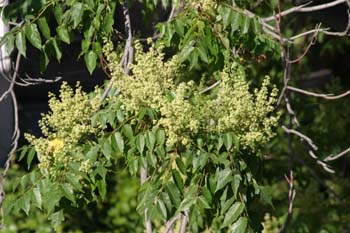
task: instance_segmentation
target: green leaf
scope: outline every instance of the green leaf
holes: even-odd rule
[[[177,170],[172,170],[172,175],[173,179],[175,182],[175,183],[181,192],[182,189],[183,191],[184,186],[182,178],[180,174]]]
[[[96,62],[98,57],[96,53],[92,50],[90,51],[84,55],[84,58],[86,66],[91,76],[91,74],[92,74],[96,67],[97,62]]]
[[[31,164],[31,163],[33,159],[35,154],[35,150],[34,148],[30,148],[28,153],[27,156],[27,167],[29,171]]]
[[[206,63],[209,63],[208,57],[204,47],[202,46],[200,46],[196,48],[201,59],[203,61]]]
[[[235,174],[233,178],[232,186],[233,186],[234,197],[235,197],[236,199],[238,190],[240,183],[241,179],[242,181],[241,175],[237,174]]]
[[[266,186],[260,186],[260,195],[261,199],[271,206],[273,206],[272,199],[272,191],[270,187]]]
[[[233,141],[231,133],[225,133],[223,137],[223,141],[225,146],[227,150],[231,150],[230,149],[232,146]]]
[[[56,28],[56,31],[60,39],[64,42],[68,44],[70,44],[70,37],[67,27],[63,26],[65,25],[61,25]]]
[[[95,3],[94,2],[96,1],[92,0],[86,0],[86,2],[91,9],[94,9],[95,7]]]
[[[102,25],[102,30],[103,28],[104,33],[109,34],[113,32],[114,18],[113,12],[108,12],[104,17]]]
[[[25,31],[21,31],[19,32],[18,32],[16,36],[16,40],[15,43],[19,53],[22,54],[23,57],[26,57],[26,48],[27,50],[26,42],[26,38],[24,32]]]
[[[69,183],[70,184],[76,189],[80,191],[82,191],[82,187],[79,181],[78,177],[70,173],[66,173],[65,176],[66,179]]]
[[[230,232],[235,233],[245,233],[247,228],[248,220],[246,217],[241,217],[231,226],[230,231]]]
[[[167,210],[165,205],[163,201],[159,199],[157,202],[157,206],[161,213],[163,218],[166,219],[167,219]]]
[[[167,182],[167,186],[166,187],[167,193],[168,193],[171,200],[174,205],[177,206],[179,205],[181,201],[180,196],[181,198],[181,195],[178,189],[175,184],[171,181],[169,182]]]
[[[56,4],[54,10],[54,15],[56,20],[59,25],[61,24],[63,19],[63,15],[62,4]]]
[[[247,16],[243,16],[243,19],[242,32],[244,34],[248,33],[250,24],[250,20],[252,20]]]
[[[123,134],[129,139],[133,138],[133,132],[132,127],[128,124],[127,124],[123,126]]]
[[[21,197],[18,201],[19,208],[23,210],[26,214],[28,216],[30,209],[30,197],[29,195],[25,195]]]
[[[196,68],[198,64],[198,59],[199,55],[198,50],[197,51],[194,47],[193,50],[190,54],[187,55],[189,55],[188,59],[190,63],[190,68],[188,69],[192,70],[195,66]]]
[[[156,134],[157,142],[161,147],[164,143],[165,141],[165,134],[164,130],[158,130]]]
[[[56,228],[57,230],[58,225],[59,227],[62,222],[63,222],[65,218],[64,217],[63,210],[61,210],[59,211],[54,213],[47,219],[51,220],[51,224],[55,230]]]
[[[72,7],[72,14],[73,24],[73,28],[76,28],[79,24],[81,22],[84,11],[83,8],[83,4],[80,2],[75,2],[73,6]]]
[[[176,161],[177,166],[181,172],[182,174],[186,174],[187,169],[185,165],[181,159],[182,158],[177,157],[175,161]]]
[[[199,196],[197,200],[199,205],[204,209],[211,209],[211,208],[208,201],[207,201],[205,197],[201,195],[202,196]]]
[[[217,183],[215,191],[216,192],[221,189],[225,187],[232,179],[233,178],[231,169],[230,168],[226,168],[226,169],[219,171],[217,175]]]
[[[33,191],[33,202],[40,210],[42,207],[42,196],[39,188],[38,187],[34,187],[32,193]]]
[[[109,138],[105,140],[102,147],[102,152],[105,157],[109,160],[111,158],[112,152],[111,138]]]
[[[75,203],[75,198],[73,189],[71,185],[67,183],[62,183],[61,185],[61,189],[65,197],[72,202]]]
[[[55,37],[52,41],[52,43],[55,53],[57,61],[60,62],[60,61],[62,57],[62,53],[58,45],[56,38]]]
[[[13,52],[14,47],[14,43],[15,39],[14,35],[10,32],[9,31],[6,43],[6,50],[7,54],[11,54],[12,50]]]
[[[175,20],[174,24],[174,28],[177,34],[181,37],[183,36],[184,32],[184,28],[183,23],[178,20]]]
[[[180,204],[178,210],[177,208],[177,212],[181,212],[187,210],[185,209],[189,209],[192,205],[194,205],[196,200],[196,196],[195,194],[197,190],[197,185],[192,185],[190,187],[183,200]]]
[[[142,154],[144,149],[145,143],[145,139],[144,135],[140,134],[139,134],[136,139],[136,146],[140,154]]]
[[[236,12],[233,12],[233,15],[231,24],[231,28],[232,32],[233,32],[239,29],[241,24],[241,18],[242,18],[240,13]]]
[[[42,73],[46,70],[47,66],[49,63],[49,58],[47,52],[48,47],[47,46],[43,46],[45,47],[43,48],[41,53],[40,54],[39,60],[40,62],[40,70]]]
[[[229,25],[232,20],[233,15],[231,10],[229,8],[225,7],[224,10],[224,15],[222,17],[223,21],[224,29],[226,29],[228,25]]]
[[[199,161],[200,169],[203,169],[207,163],[209,157],[208,153],[204,152],[200,153],[199,157]]]
[[[107,189],[107,185],[105,180],[99,180],[97,183],[98,190],[100,194],[102,199],[104,199],[106,197]]]
[[[25,34],[27,38],[33,46],[40,50],[42,48],[42,44],[41,37],[36,24],[32,23],[26,25],[24,31],[25,29]]]
[[[233,204],[230,209],[226,212],[223,223],[221,227],[222,228],[229,226],[231,224],[237,220],[244,210],[244,204],[240,202],[237,202]]]
[[[116,141],[119,151],[122,153],[124,152],[124,141],[120,133],[121,132],[116,132],[114,135],[114,137]]]
[[[50,28],[47,22],[46,17],[41,17],[40,19],[39,17],[38,24],[39,28],[42,33],[46,39],[50,39],[51,37],[51,33]]]
[[[262,29],[261,26],[261,24],[260,24],[258,19],[257,18],[253,18],[253,26],[252,24],[254,32],[256,33],[260,33]]]
[[[148,133],[147,131],[146,138],[146,145],[149,150],[152,151],[154,147],[156,141],[156,137],[153,132],[149,131]]]

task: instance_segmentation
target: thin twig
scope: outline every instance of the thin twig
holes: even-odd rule
[[[305,161],[300,158],[301,157],[296,156],[295,159],[296,161],[306,168],[319,184],[323,187],[330,192],[330,194],[334,196],[337,200],[341,201],[341,197],[330,187],[327,184],[324,180],[320,178],[314,169],[313,169],[308,165],[307,165]]]
[[[10,94],[14,87],[16,80],[18,72],[20,62],[21,58],[21,56],[19,52],[17,55],[14,72],[13,74],[9,88],[4,92],[0,98],[0,102],[7,97],[8,94]]]
[[[312,3],[313,2],[309,2],[305,4],[291,8],[287,10],[281,12],[281,17],[285,16],[289,14],[298,12],[303,13],[317,11],[333,7],[335,6],[346,2],[346,0],[338,0],[331,2],[309,7],[306,6],[308,5]],[[269,17],[263,18],[263,19],[265,22],[274,20],[275,18],[275,16],[271,16]]]
[[[199,92],[199,94],[203,94],[211,90],[217,86],[221,83],[220,79],[219,81],[216,81],[215,83]]]
[[[327,99],[328,100],[336,100],[347,96],[350,95],[350,90],[347,91],[343,93],[338,95],[328,94],[320,94],[308,91],[298,88],[290,86],[287,86],[287,89],[291,91],[295,92],[309,96],[310,96]]]
[[[13,82],[11,84],[9,89],[8,89],[12,99],[14,110],[14,115],[15,119],[13,136],[12,138],[13,140],[11,145],[12,145],[11,151],[9,152],[7,160],[6,160],[3,172],[1,176],[0,191],[0,211],[2,215],[1,216],[1,223],[0,228],[1,230],[4,226],[4,218],[3,201],[5,200],[6,192],[5,194],[5,189],[6,179],[13,160],[14,160],[15,152],[17,150],[18,142],[20,135],[19,123],[18,116],[18,106],[16,96],[13,89],[15,81],[16,78],[18,73],[20,61],[20,53],[18,53],[16,61],[15,69],[13,73],[12,78]]]
[[[282,126],[282,128],[286,133],[295,135],[311,149],[308,152],[309,156],[316,161],[316,163],[320,165],[324,170],[330,173],[335,173],[335,172],[328,164],[321,160],[315,155],[314,151],[315,151],[318,149],[316,145],[313,143],[312,139],[307,136],[304,134],[296,130],[287,128],[288,127]]]
[[[293,60],[289,60],[286,62],[291,63],[295,63],[299,61],[303,58],[304,58],[306,54],[307,54],[309,50],[316,42],[320,27],[321,27],[321,24],[317,24],[312,39],[305,50],[304,51],[302,55],[297,58]]]
[[[279,232],[281,233],[285,233],[286,231],[286,229],[292,217],[293,209],[295,200],[296,192],[294,186],[294,181],[293,172],[291,169],[289,176],[288,178],[285,174],[285,178],[287,182],[289,185],[289,190],[288,194],[289,206],[288,210],[287,217],[284,224],[280,230]]]
[[[312,139],[307,136],[304,134],[296,130],[287,128],[286,126],[282,125],[282,129],[287,133],[289,134],[293,134],[297,136],[303,141],[304,141],[314,150],[318,150],[318,147],[313,143]]]
[[[127,76],[130,72],[129,65],[133,63],[134,52],[132,44],[133,42],[133,38],[131,24],[128,6],[126,1],[124,1],[123,8],[123,12],[125,19],[125,30],[128,35],[125,46],[124,50],[120,63],[121,66],[124,66],[124,71]],[[104,92],[100,98],[100,102],[103,102],[112,88],[114,82],[112,78]]]
[[[345,150],[341,152],[336,155],[332,155],[332,154],[328,156],[323,160],[326,161],[333,161],[340,158],[341,157],[349,153],[350,151],[350,147]]]

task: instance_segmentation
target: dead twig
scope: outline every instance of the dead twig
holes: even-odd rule
[[[328,156],[323,160],[326,161],[333,161],[340,158],[341,157],[349,153],[350,151],[350,147],[345,150],[341,152],[336,155],[332,155],[332,154]]]
[[[13,104],[14,110],[15,121],[14,128],[13,139],[12,144],[12,148],[8,155],[8,157],[5,163],[4,169],[1,176],[0,191],[0,201],[1,223],[0,228],[1,230],[4,226],[4,217],[3,202],[5,199],[6,194],[5,189],[6,179],[10,168],[15,156],[15,151],[17,150],[19,137],[20,137],[20,133],[18,115],[18,106],[16,96],[13,89],[15,81],[16,78],[18,73],[20,61],[20,53],[18,53],[15,66],[15,69],[13,73],[12,78],[13,81],[10,86],[8,90],[11,96]],[[7,96],[5,95],[4,99]]]
[[[288,196],[289,204],[287,216],[286,220],[279,232],[281,233],[285,233],[286,231],[286,229],[292,217],[293,209],[295,201],[296,192],[294,186],[294,179],[293,172],[291,169],[289,176],[289,177],[285,175],[285,178],[287,182],[289,185],[289,189]]]
[[[304,13],[322,10],[325,9],[330,8],[343,3],[346,3],[347,0],[338,0],[331,2],[314,6],[306,7],[312,3],[312,1],[309,2],[305,4],[291,8],[287,10],[281,12],[281,17],[285,16],[292,13],[298,13],[296,12]],[[263,18],[263,22],[264,20],[265,22],[274,20],[275,18],[274,16],[270,16],[270,17]]]
[[[290,86],[287,86],[287,89],[294,92],[309,96],[318,97],[316,98],[321,98],[329,100],[336,100],[347,96],[350,95],[350,90],[347,91],[343,93],[338,95],[328,94],[320,94],[308,91],[298,88]]]

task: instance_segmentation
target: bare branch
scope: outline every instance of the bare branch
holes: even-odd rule
[[[313,143],[312,139],[307,136],[304,134],[296,130],[292,129],[288,129],[286,126],[282,125],[282,129],[287,133],[289,134],[293,134],[297,136],[303,141],[304,141],[314,150],[318,150],[318,147]]]
[[[185,210],[183,214],[182,219],[180,230],[180,232],[178,233],[186,233],[186,229],[188,224],[189,214],[189,210],[187,210],[189,209]]]
[[[0,102],[5,98],[6,98],[8,94],[10,94],[14,87],[16,80],[18,72],[21,56],[19,52],[17,55],[15,66],[14,73],[13,72],[11,83],[8,89],[8,90],[5,91],[0,98]]]
[[[333,156],[332,154],[325,158],[324,161],[332,161],[338,159],[343,156],[349,153],[350,151],[350,147],[345,150],[341,152],[336,155]]]
[[[286,231],[286,229],[290,221],[292,216],[295,199],[296,193],[294,186],[294,181],[293,172],[291,169],[289,176],[288,178],[285,174],[285,178],[289,185],[289,191],[288,196],[289,202],[289,206],[286,220],[283,226],[279,232],[281,233],[285,233]]]
[[[199,94],[203,94],[211,90],[217,86],[221,83],[220,79],[219,81],[217,81],[213,84],[210,86],[199,92]]]
[[[179,220],[180,219],[182,215],[180,214],[179,214],[176,216],[171,220],[166,222],[166,226],[165,233],[171,233],[173,231],[172,228],[175,222]]]
[[[128,35],[125,46],[124,50],[120,63],[121,66],[124,66],[124,73],[128,75],[130,71],[129,69],[129,65],[133,63],[134,51],[134,49],[132,45],[133,41],[132,31],[130,17],[127,1],[124,1],[123,8],[123,12],[125,19],[125,30]],[[100,98],[100,102],[104,102],[103,101],[107,96],[113,85],[113,79],[111,79],[107,87],[104,92]]]
[[[305,56],[309,50],[316,42],[317,36],[319,32],[319,30],[321,26],[321,24],[317,24],[315,29],[314,34],[311,41],[310,42],[307,47],[304,51],[302,55],[297,58],[293,60],[289,60],[286,62],[291,63],[295,63],[299,61],[304,57],[305,57]]]
[[[331,94],[320,94],[308,91],[298,88],[290,86],[287,86],[287,89],[291,91],[295,92],[309,96],[310,96],[327,99],[328,100],[334,100],[342,98],[347,96],[350,95],[350,90],[347,91],[341,94],[333,96],[335,95]]]
[[[282,128],[285,132],[289,134],[293,134],[299,137],[299,139],[307,145],[310,149],[308,152],[310,157],[314,159],[316,162],[318,164],[326,171],[330,173],[335,173],[335,171],[326,163],[318,158],[313,151],[314,151],[318,150],[317,146],[313,143],[312,139],[307,136],[304,134],[296,130],[287,128],[288,127],[282,126]]]
[[[15,121],[14,128],[13,139],[12,144],[12,148],[8,155],[3,172],[1,176],[0,191],[0,211],[2,215],[1,218],[1,222],[0,228],[1,230],[4,226],[4,217],[3,202],[5,199],[6,194],[5,191],[5,187],[7,175],[10,168],[13,160],[14,160],[15,152],[17,150],[18,142],[20,135],[19,123],[18,118],[18,106],[16,96],[13,89],[16,77],[19,69],[20,59],[20,53],[18,53],[16,61],[15,69],[13,73],[12,78],[13,81],[8,89],[12,99],[14,110]]]
[[[309,2],[305,4],[291,8],[285,11],[282,11],[280,14],[281,17],[285,16],[289,14],[298,12],[303,13],[315,11],[317,11],[333,7],[335,6],[346,2],[346,0],[338,0],[331,2],[309,7],[306,6],[308,5],[312,3],[313,2]],[[275,19],[275,16],[269,16],[271,17],[263,18],[263,21],[268,22],[266,21],[271,21]]]

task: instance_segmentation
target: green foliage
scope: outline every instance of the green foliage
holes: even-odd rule
[[[40,138],[26,136],[36,151],[39,162],[38,168],[21,178],[21,185],[16,189],[24,195],[12,206],[16,211],[23,210],[27,215],[33,207],[45,210],[53,227],[57,228],[64,219],[64,213],[72,207],[76,208],[95,200],[104,199],[107,194],[106,175],[119,158],[123,158],[131,174],[137,174],[141,167],[148,169],[149,178],[140,188],[137,209],[141,215],[147,208],[148,212],[147,219],[163,224],[183,211],[190,210],[190,229],[194,232],[210,229],[217,230],[230,227],[235,228],[257,230],[260,226],[251,214],[253,202],[261,197],[264,190],[255,179],[249,163],[255,163],[260,159],[253,154],[261,145],[273,136],[273,128],[278,120],[272,114],[276,93],[274,89],[271,95],[268,90],[269,83],[267,78],[260,89],[251,94],[245,79],[243,69],[237,64],[218,73],[222,83],[210,94],[200,94],[195,83],[179,82],[179,73],[181,65],[175,58],[163,63],[164,54],[152,46],[146,54],[137,46],[136,63],[131,66],[132,76],[125,76],[118,65],[118,60],[108,44],[106,50],[113,78],[120,95],[111,94],[102,105],[98,103],[101,93],[98,89],[90,97],[79,88],[74,91],[64,83],[61,89],[59,99],[50,94],[49,106],[52,110],[39,121],[44,136]],[[23,155],[27,154],[30,162],[34,153],[32,148],[29,152],[24,150]],[[246,127],[247,117],[251,120],[250,127]],[[216,115],[211,114],[211,109],[215,109]],[[250,217],[249,223],[245,217]]]
[[[102,37],[111,37],[113,30],[115,8],[118,0],[80,1],[68,1],[46,0],[37,1],[35,0],[22,0],[5,6],[2,10],[3,12],[2,17],[5,22],[17,22],[22,21],[17,26],[13,27],[6,37],[2,38],[1,43],[11,44],[15,41],[16,46],[21,54],[25,57],[26,53],[27,41],[33,46],[41,52],[40,58],[42,63],[41,70],[45,70],[52,56],[60,61],[62,54],[62,43],[70,44],[76,33],[81,33],[84,37],[81,43],[81,52],[79,56],[84,56],[87,67],[91,74],[96,67],[97,60],[101,55]],[[54,30],[50,29],[52,25],[56,25]]]
[[[151,221],[155,232],[164,231],[166,223],[188,211],[189,217],[188,232],[262,232],[278,232],[286,218],[288,190],[285,181],[281,180],[289,162],[285,156],[289,143],[276,128],[280,114],[275,109],[277,90],[271,83],[281,76],[280,64],[274,58],[279,55],[280,46],[263,32],[258,17],[247,13],[246,9],[257,7],[255,1],[228,1],[170,1],[180,9],[175,17],[155,25],[160,35],[155,44],[135,42],[135,63],[130,65],[130,75],[125,75],[119,64],[122,56],[120,44],[112,44],[115,25],[116,7],[124,2],[115,0],[38,1],[20,0],[3,8],[3,17],[6,21],[18,22],[2,40],[10,53],[15,48],[25,57],[28,43],[40,52],[42,71],[53,57],[59,61],[63,58],[62,44],[72,44],[76,35],[82,36],[80,55],[84,60],[90,74],[95,70],[99,59],[107,62],[113,84],[105,99],[101,103],[102,87],[88,94],[78,86],[74,89],[63,83],[59,97],[50,94],[49,111],[39,123],[43,135],[38,137],[31,135],[26,136],[30,144],[21,149],[20,160],[24,160],[29,171],[13,178],[11,188],[13,193],[6,198],[5,212],[19,223],[9,219],[8,232],[29,231],[40,225],[39,232],[50,232],[53,227],[59,232],[143,232],[144,214],[147,209],[146,219]],[[310,167],[315,161],[308,161],[295,168],[297,197],[290,232],[338,232],[340,222],[345,232],[350,215],[344,208],[344,203],[348,203],[348,184],[345,179],[322,175],[326,184],[317,183],[310,178]],[[291,97],[296,106],[307,135],[315,135],[315,140],[324,153],[320,157],[339,152],[347,143],[348,115],[345,110],[339,117],[339,109],[347,109],[347,101],[328,104]],[[142,13],[145,20],[155,19],[158,10],[171,6],[169,1],[146,0],[142,2]],[[258,7],[256,11],[265,14],[264,9],[277,6],[277,1],[263,1],[263,7]],[[322,51],[342,50],[347,42],[335,46],[329,43]],[[141,186],[137,177],[143,168],[149,176]],[[301,144],[292,142],[298,156],[306,153]],[[262,161],[264,153],[270,155],[277,161]],[[329,187],[340,193],[340,200],[332,192],[328,192]],[[335,84],[331,92],[340,93]],[[137,1],[130,1],[130,7],[137,5]],[[180,223],[173,226],[178,231]],[[308,68],[307,61],[302,66]],[[133,35],[140,36],[137,30]],[[285,115],[282,111],[282,122]],[[324,224],[320,226],[320,218]]]

